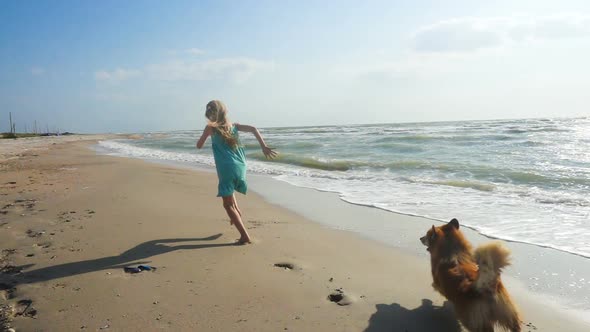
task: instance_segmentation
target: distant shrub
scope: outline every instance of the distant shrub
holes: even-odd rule
[[[14,139],[18,138],[35,137],[41,136],[40,134],[30,133],[14,133],[7,132],[3,133],[0,133],[0,139]]]

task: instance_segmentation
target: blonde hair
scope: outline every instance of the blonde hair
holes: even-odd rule
[[[233,149],[238,148],[238,141],[236,137],[235,138],[231,131],[232,125],[227,116],[227,107],[221,101],[217,100],[213,100],[207,103],[205,115],[209,122],[208,124],[213,128],[213,131],[221,135],[224,141]]]

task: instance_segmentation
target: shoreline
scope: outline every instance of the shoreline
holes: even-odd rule
[[[136,153],[126,152],[121,152],[114,148],[115,152],[111,152],[112,147],[105,148],[98,144],[94,149],[102,154],[145,160],[151,162],[177,166],[192,169],[209,171],[214,169],[213,161],[204,160],[200,159],[192,160],[186,157],[176,160],[172,159],[168,160],[167,156],[161,157],[154,157],[145,152]],[[330,193],[339,195],[341,200],[347,203],[364,207],[379,209],[393,214],[412,217],[416,217],[442,223],[446,221],[446,215],[443,219],[420,214],[401,212],[396,210],[383,207],[374,204],[358,202],[353,199],[345,197],[347,195],[341,191],[318,188],[312,185],[299,184],[290,179],[286,178],[283,174],[278,175],[261,172],[256,173],[257,166],[254,166],[254,170],[249,173],[255,176],[268,176],[278,181],[287,183],[292,186],[296,187],[305,188],[321,192]],[[485,238],[509,242],[519,243],[539,247],[550,249],[569,254],[579,256],[583,258],[590,259],[590,255],[563,248],[557,245],[539,243],[535,241],[516,239],[510,236],[503,235],[501,236],[495,235],[490,231],[477,226],[468,220],[467,223],[463,222],[462,226],[469,228]],[[127,142],[120,142],[124,145],[135,146]],[[254,162],[257,163],[260,161],[255,159]],[[453,217],[457,218],[459,216],[455,215]],[[590,301],[588,308],[590,311]]]
[[[89,142],[55,145],[35,156],[21,156],[22,160],[3,163],[2,183],[17,177],[1,200],[35,199],[33,210],[9,210],[0,240],[15,251],[9,258],[23,273],[2,277],[15,281],[10,304],[29,298],[37,311],[36,318],[16,317],[13,325],[19,330],[45,328],[49,330],[96,329],[107,326],[112,330],[146,329],[205,330],[304,330],[381,331],[396,328],[414,331],[460,331],[451,310],[432,289],[428,260],[348,231],[335,230],[313,220],[305,209],[287,209],[255,192],[239,202],[256,242],[253,246],[232,246],[237,232],[229,226],[218,198],[214,197],[215,179],[211,174],[132,159],[99,155],[88,148]],[[556,310],[519,293],[515,283],[508,281],[508,286],[525,314],[525,323],[532,324],[539,330],[585,331],[589,325],[568,312]],[[155,273],[124,274],[122,265],[140,262],[158,267]],[[327,295],[339,288],[352,300],[352,305],[340,306],[327,300]],[[275,197],[287,198],[297,190],[272,185],[264,188],[280,191]],[[387,215],[393,225],[403,218]],[[405,236],[408,242],[418,242],[411,234]],[[276,268],[281,263],[291,264],[292,268]],[[314,199],[306,192],[307,201]],[[342,204],[352,205],[333,197]]]

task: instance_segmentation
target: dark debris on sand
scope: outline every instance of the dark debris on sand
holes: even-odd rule
[[[17,251],[14,249],[3,249],[0,253],[0,273],[5,274],[12,274],[14,267],[10,262],[10,256],[14,254]]]
[[[16,253],[16,250],[12,249],[5,249],[1,251],[0,258],[0,332],[7,332],[14,331],[10,325],[11,322],[14,317],[19,316],[35,319],[38,313],[36,309],[33,306],[33,301],[29,299],[22,299],[13,304],[10,304],[11,300],[15,299],[16,288],[11,280],[14,280],[15,275],[20,273],[24,267],[22,266],[14,266],[10,260],[10,256]]]
[[[32,307],[33,301],[29,299],[18,300],[16,310],[17,308],[16,316],[22,316],[34,318],[37,314],[37,310],[36,309]]]
[[[10,324],[9,326],[10,320],[10,314],[12,310],[10,306],[6,304],[1,304],[0,307],[0,332],[6,332],[10,331]]]
[[[12,308],[6,301],[12,297],[13,289],[10,284],[6,283],[0,283],[0,332],[6,332],[10,331],[10,323],[12,315]],[[8,264],[8,256],[15,252],[11,250],[2,250],[0,256],[0,274],[5,274],[2,272]]]
[[[0,332],[6,332],[11,331],[10,323],[12,319],[14,311],[12,306],[8,304],[8,300],[14,297],[14,293],[15,289],[11,284],[5,283],[0,283]]]

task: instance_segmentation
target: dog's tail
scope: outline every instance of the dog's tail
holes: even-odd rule
[[[479,266],[478,278],[474,284],[475,288],[480,292],[493,294],[496,301],[494,315],[499,325],[512,332],[520,332],[521,328],[520,324],[521,320],[519,312],[518,312],[500,278],[500,274],[505,267],[510,265],[510,251],[499,242],[492,242],[481,246],[476,249],[474,255],[476,262]]]
[[[503,268],[510,265],[510,251],[499,242],[493,242],[479,246],[476,250],[474,254],[476,262],[479,266],[479,270],[478,277],[475,283],[475,288],[481,292],[489,292],[493,293],[496,292],[496,288],[500,278],[499,278]]]

